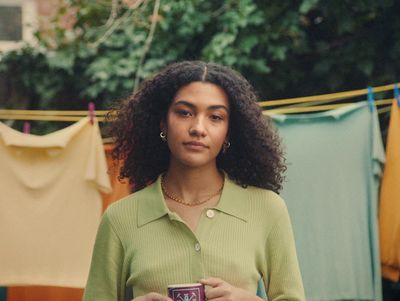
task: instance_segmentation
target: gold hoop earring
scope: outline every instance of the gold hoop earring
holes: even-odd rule
[[[231,144],[228,140],[227,142],[224,142],[223,145],[222,149],[222,153],[225,154],[229,148]]]
[[[159,135],[160,137],[163,142],[167,142],[166,134],[162,131],[161,131]]]

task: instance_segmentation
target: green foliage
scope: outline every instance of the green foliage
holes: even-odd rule
[[[170,62],[186,59],[199,59],[216,62],[231,66],[243,73],[256,87],[262,100],[274,98],[292,97],[352,89],[395,82],[398,78],[400,47],[400,20],[396,14],[400,9],[400,1],[388,0],[349,0],[339,1],[317,0],[288,1],[234,0],[217,1],[199,0],[161,0],[156,18],[151,17],[157,1],[115,1],[119,6],[114,8],[115,15],[111,18],[113,9],[111,0],[98,1],[90,0],[65,0],[54,20],[54,28],[52,34],[37,32],[39,47],[34,48],[28,47],[4,54],[0,61],[0,70],[25,99],[29,99],[29,108],[85,109],[89,100],[95,101],[98,108],[108,108],[111,102],[132,92],[136,83],[153,74]],[[75,11],[75,23],[71,29],[63,27],[59,21],[71,11]],[[152,21],[156,21],[154,35],[149,39]]]

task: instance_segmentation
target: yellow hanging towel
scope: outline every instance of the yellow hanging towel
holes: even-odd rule
[[[70,287],[84,287],[88,273],[94,241],[102,210],[101,196],[98,190],[110,193],[111,187],[107,172],[107,165],[97,121],[91,124],[89,118],[84,119],[66,128],[44,136],[39,136],[20,133],[0,122],[0,278],[0,286],[25,285],[46,285]]]

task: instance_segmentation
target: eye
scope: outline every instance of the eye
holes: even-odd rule
[[[214,121],[219,121],[224,120],[224,117],[220,115],[216,114],[212,114],[211,116],[210,114],[210,119]]]
[[[184,117],[189,117],[191,116],[191,112],[187,110],[179,109],[180,110],[176,110],[177,115]]]

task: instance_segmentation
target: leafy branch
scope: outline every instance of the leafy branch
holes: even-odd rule
[[[138,87],[140,79],[139,75],[140,75],[144,59],[150,48],[151,44],[153,40],[154,34],[156,27],[159,15],[158,16],[160,5],[160,0],[156,0],[154,6],[153,13],[151,17],[151,24],[148,36],[146,40],[144,45],[142,54],[139,61],[138,66],[135,77],[134,86],[134,92]]]

